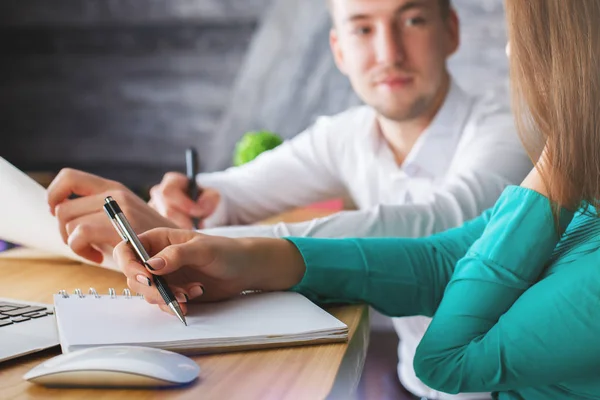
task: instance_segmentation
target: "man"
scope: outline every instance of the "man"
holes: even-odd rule
[[[459,48],[459,20],[448,0],[330,0],[334,26],[329,37],[337,66],[349,79],[355,91],[367,105],[351,109],[333,117],[324,118],[296,137],[244,166],[213,174],[199,174],[197,181],[205,190],[196,204],[185,195],[187,180],[181,175],[170,172],[152,192],[151,205],[167,218],[160,216],[120,184],[72,170],[62,171],[49,189],[49,204],[58,217],[63,237],[75,252],[94,261],[102,259],[98,248],[117,245],[119,238],[97,206],[108,193],[117,199],[137,231],[163,226],[191,227],[191,217],[204,217],[205,233],[232,236],[400,236],[413,237],[429,235],[459,225],[492,206],[506,185],[519,183],[532,168],[517,139],[508,106],[493,99],[479,99],[466,94],[450,79],[445,60]],[[412,368],[412,360],[417,346],[430,321],[425,317],[409,317],[393,321],[401,338],[398,373],[402,384],[416,396],[445,399],[454,397],[433,391],[417,379]],[[219,227],[252,223],[294,207],[336,197],[350,198],[359,209],[302,224],[280,225],[273,227]],[[75,200],[66,200],[71,193],[86,196]],[[465,398],[484,398],[488,395],[461,395]]]

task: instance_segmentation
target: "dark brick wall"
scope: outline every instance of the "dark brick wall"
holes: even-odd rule
[[[0,2],[0,51],[4,54],[0,63],[0,123],[2,127],[0,155],[25,170],[57,170],[64,166],[72,166],[124,181],[133,186],[145,186],[160,179],[165,170],[182,169],[184,149],[191,144],[198,147],[202,162],[209,151],[208,145],[229,99],[231,86],[260,17],[270,0],[131,0],[123,1],[101,0],[23,0]]]

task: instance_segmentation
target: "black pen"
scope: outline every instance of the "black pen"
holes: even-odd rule
[[[129,243],[140,260],[145,266],[150,268],[147,262],[150,258],[119,206],[111,196],[107,196],[103,207],[111,222],[123,240]],[[164,301],[180,320],[183,324],[187,326],[186,320],[179,303],[176,299],[165,280],[160,276],[153,275],[153,280]]]
[[[196,180],[196,176],[198,173],[198,160],[197,153],[195,149],[190,147],[186,151],[186,173],[188,180],[188,196],[195,202],[202,193],[202,189],[197,185]],[[192,217],[192,221],[194,229],[198,229],[200,220],[196,217]]]

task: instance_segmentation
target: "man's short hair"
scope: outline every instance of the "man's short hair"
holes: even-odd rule
[[[452,7],[451,0],[438,0],[439,3],[442,16],[445,19],[449,17]],[[332,7],[332,0],[327,0],[327,4],[330,11],[331,13]]]
[[[439,2],[441,12],[444,19],[448,18],[450,14],[452,7],[451,0],[438,0]]]

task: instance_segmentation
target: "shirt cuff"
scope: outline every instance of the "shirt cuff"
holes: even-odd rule
[[[292,238],[284,238],[296,246],[303,258],[306,266],[306,272],[300,283],[294,286],[291,290],[303,293],[315,301],[334,301],[351,298],[363,298],[365,273],[367,269],[359,247],[354,239],[320,239],[301,237]]]
[[[222,227],[229,224],[228,212],[227,199],[223,191],[219,189],[218,185],[213,185],[211,179],[211,174],[198,174],[196,177],[196,182],[201,188],[202,186],[217,190],[221,195],[219,203],[213,213],[208,217],[202,220],[203,225],[203,229]]]

